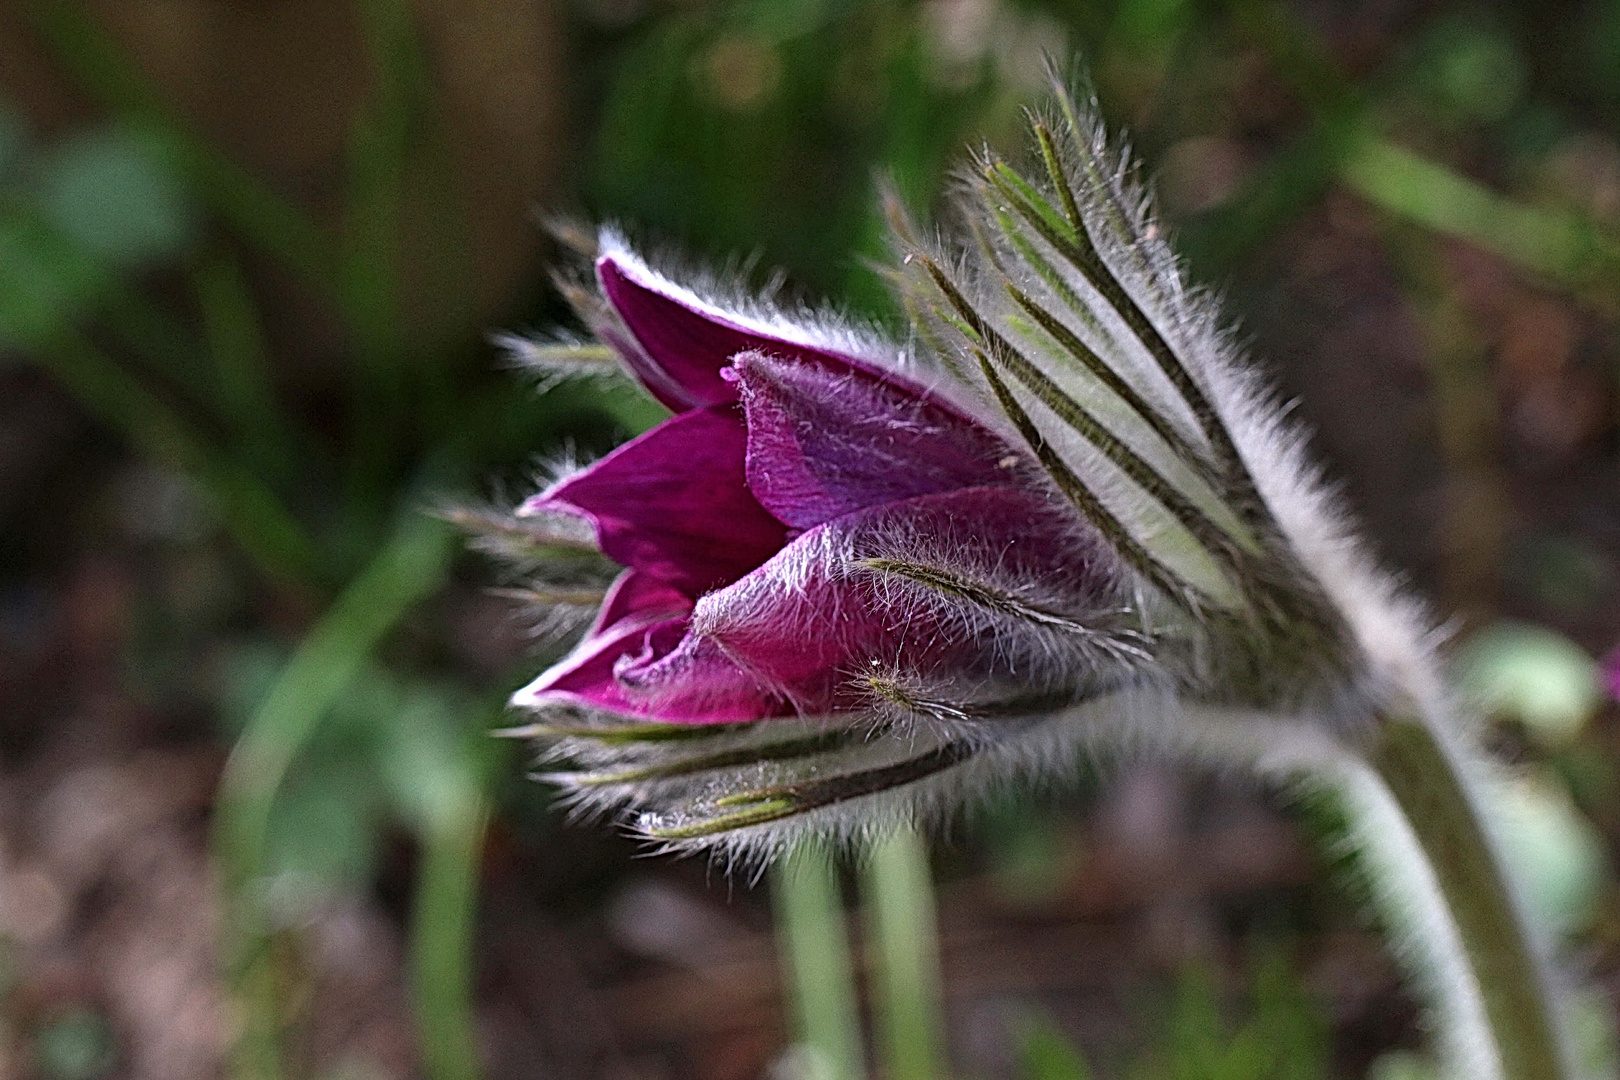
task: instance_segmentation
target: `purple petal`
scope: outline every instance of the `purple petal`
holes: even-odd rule
[[[586,639],[575,651],[512,697],[513,706],[535,708],[564,704],[603,710],[625,717],[683,723],[721,723],[753,720],[792,713],[790,704],[764,687],[711,643],[680,648],[687,640],[688,619],[684,615],[660,619],[635,616]],[[662,676],[650,685],[643,685],[642,671],[659,670]]]
[[[685,637],[692,602],[677,591],[637,570],[627,570],[614,583],[590,632],[574,651],[514,696],[513,705],[534,708],[568,703],[627,716],[690,719],[713,722],[729,719],[751,719],[782,712],[783,703],[759,692],[758,685],[716,651],[707,662],[688,663],[688,675],[675,695],[664,695],[655,701],[636,691],[634,670],[654,663],[677,647]]]
[[[1609,694],[1613,700],[1620,702],[1620,647],[1616,647],[1603,662],[1602,667],[1604,684]]]
[[[620,574],[605,596],[594,623],[587,635],[587,639],[609,630],[616,625],[633,617],[688,615],[693,601],[674,587],[639,570],[629,569]]]
[[[869,506],[974,486],[1003,486],[1013,481],[1011,467],[1019,460],[998,437],[952,410],[926,398],[916,389],[853,370],[782,361],[755,351],[733,360],[747,416],[747,483],[763,506],[790,527],[808,528]]]
[[[633,714],[667,722],[700,724],[748,721],[793,714],[793,704],[731,658],[714,640],[693,637],[685,626],[682,634],[657,640],[656,645],[633,657],[626,655],[614,670]]]
[[[781,357],[814,361],[843,371],[852,365],[869,366],[856,359],[801,340],[796,342],[760,328],[750,328],[736,317],[725,315],[686,294],[675,292],[634,264],[610,253],[597,260],[597,272],[605,295],[641,347],[625,349],[622,343],[615,343],[649,391],[674,412],[737,401],[738,387],[721,377],[721,369],[739,352],[762,351]]]
[[[521,506],[518,513],[558,510],[577,512],[593,521],[604,554],[692,597],[737,580],[782,548],[787,530],[761,506],[745,485],[746,430],[733,405],[694,410],[674,417]]]
[[[550,705],[569,704],[628,714],[635,708],[614,673],[625,656],[652,657],[659,644],[667,651],[679,642],[684,636],[687,618],[683,615],[663,618],[632,617],[588,636],[568,655],[514,695],[510,702],[517,707],[539,708]]]
[[[874,665],[972,680],[992,675],[998,651],[969,631],[948,606],[921,604],[902,612],[856,560],[895,552],[896,545],[956,566],[969,565],[1001,580],[1027,580],[1074,597],[1077,609],[1095,602],[1103,587],[1083,542],[1067,533],[1065,519],[1038,495],[1014,489],[981,487],[928,496],[863,510],[811,529],[745,579],[698,600],[687,635],[677,648],[621,669],[621,677],[633,677],[634,693],[666,719],[679,722],[710,722],[737,714],[660,713],[660,702],[702,703],[702,694],[688,685],[701,678],[709,694],[722,668],[730,679],[728,704],[742,700],[741,686],[758,695],[761,709],[773,700],[790,703],[792,711],[812,715],[859,708],[866,704],[851,678]]]

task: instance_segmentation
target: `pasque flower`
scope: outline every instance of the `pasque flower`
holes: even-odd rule
[[[671,840],[716,835],[900,789],[968,762],[994,742],[988,731],[1116,689],[1152,661],[1134,615],[1131,576],[1114,551],[1051,485],[1037,460],[959,387],[918,360],[918,351],[822,318],[784,319],[747,303],[708,300],[654,271],[608,233],[592,268],[595,292],[575,296],[596,332],[673,417],[519,505],[501,530],[546,542],[570,524],[588,523],[602,553],[623,567],[579,646],[513,699],[541,719],[521,730],[554,739],[554,752],[589,768],[556,775],[590,803],[631,802],[648,806],[647,831]]]
[[[627,568],[610,590],[594,626],[577,649],[517,696],[516,704],[540,710],[570,707],[645,720],[704,725],[787,717],[831,717],[871,711],[875,693],[899,694],[902,682],[1015,683],[1023,694],[1089,692],[1101,671],[1083,661],[1087,650],[1127,647],[1107,634],[1119,579],[1114,559],[1085,522],[1052,497],[1034,460],[905,366],[905,355],[876,341],[844,340],[717,309],[668,282],[619,249],[597,258],[595,272],[622,327],[608,331],[643,383],[677,414],[593,465],[546,488],[516,509],[519,518],[572,513],[592,523],[603,553]],[[1026,624],[1049,632],[1025,636]]]
[[[960,206],[973,246],[927,245],[897,211],[895,285],[912,323],[903,339],[822,314],[780,308],[709,280],[684,285],[638,256],[611,229],[584,242],[591,265],[565,288],[600,345],[514,341],[517,353],[557,376],[613,361],[674,414],[596,463],[557,479],[490,528],[509,543],[584,536],[620,568],[580,644],[513,699],[534,721],[514,730],[543,739],[553,776],[587,809],[633,806],[643,832],[674,844],[711,844],[766,856],[806,829],[847,834],[952,808],[999,780],[1061,775],[1084,744],[1163,738],[1189,704],[1282,711],[1335,731],[1363,724],[1380,683],[1354,622],[1373,603],[1384,640],[1419,638],[1381,599],[1390,591],[1362,566],[1272,411],[1240,372],[1206,299],[1184,287],[1128,173],[1067,103],[1062,147],[1038,124],[1049,177],[1038,185],[996,160],[965,178]]]
[[[1275,401],[1238,354],[1209,297],[1187,285],[1124,155],[1110,148],[1099,123],[1058,87],[1051,119],[1032,123],[1040,164],[1034,179],[987,154],[959,179],[957,241],[927,239],[893,204],[894,284],[908,327],[900,338],[822,314],[781,307],[705,278],[684,285],[633,253],[614,231],[574,241],[590,265],[562,285],[598,342],[512,340],[513,351],[552,378],[614,370],[631,376],[673,416],[590,466],[560,477],[506,515],[468,514],[489,549],[518,561],[527,597],[565,611],[600,600],[578,646],[513,698],[532,721],[512,730],[539,739],[547,772],[586,811],[632,810],[640,832],[669,845],[763,861],[807,833],[846,839],[946,814],[998,784],[1060,781],[1083,750],[1156,749],[1199,755],[1313,786],[1335,798],[1436,1015],[1456,1075],[1528,1080],[1576,1075],[1544,963],[1484,818],[1485,770],[1444,689],[1427,619],[1363,554]]]

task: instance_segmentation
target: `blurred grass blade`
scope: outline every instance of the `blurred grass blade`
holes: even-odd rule
[[[75,329],[64,324],[46,339],[28,343],[31,357],[68,388],[84,406],[127,437],[146,456],[180,469],[195,483],[233,538],[270,577],[304,590],[321,581],[320,556],[305,532],[276,496],[249,470],[208,443],[161,400]]]
[[[269,1080],[279,1075],[278,983],[269,952],[269,929],[259,887],[265,866],[271,808],[286,773],[316,730],[328,708],[365,663],[376,645],[412,606],[439,586],[453,548],[453,531],[439,520],[408,512],[382,550],[349,585],[304,640],[245,729],[226,764],[217,801],[214,842],[223,877],[232,940],[228,944],[228,971],[234,992],[244,1001],[246,1023],[233,1064],[233,1076]]]
[[[350,132],[342,268],[345,306],[362,360],[372,363],[387,362],[398,350],[403,340],[398,308],[398,275],[401,203],[410,134],[412,85],[410,57],[414,52],[409,10],[397,0],[366,0],[358,5],[373,69],[374,89]]]
[[[875,948],[876,986],[880,1055],[887,1080],[943,1080],[948,1074],[933,892],[926,843],[914,829],[902,828],[874,844],[862,874],[863,905],[867,913],[869,940]]]
[[[1555,212],[1519,204],[1452,170],[1385,140],[1367,137],[1344,164],[1341,176],[1352,189],[1382,208],[1433,229],[1472,242],[1525,268],[1575,286],[1620,282],[1620,241],[1602,235],[1590,222],[1575,214]]]
[[[797,1038],[812,1061],[805,1071],[810,1080],[861,1080],[864,1073],[855,982],[835,864],[826,846],[808,840],[797,847],[772,870],[779,940],[797,1014]]]
[[[340,297],[357,361],[352,374],[351,495],[375,502],[388,487],[412,404],[411,393],[415,379],[434,365],[405,365],[406,334],[401,311],[401,214],[413,123],[419,110],[412,108],[425,82],[410,9],[402,0],[362,0],[358,6],[372,74],[372,91],[350,130],[340,266]]]
[[[1019,1080],[1091,1080],[1092,1073],[1080,1052],[1048,1018],[1028,1019],[1019,1034],[1018,1044]]]
[[[238,259],[224,254],[195,271],[192,280],[213,365],[213,381],[221,413],[245,443],[258,468],[284,471],[293,465],[287,452],[296,444],[287,429],[283,411],[272,384],[271,361],[252,294]]]
[[[151,137],[171,166],[190,182],[198,196],[248,241],[281,261],[323,291],[331,286],[336,276],[329,255],[332,243],[308,214],[252,176],[192,132],[170,110],[117,43],[85,14],[81,5],[60,0],[40,0],[32,5],[33,24],[71,76],[93,97]]]
[[[411,931],[416,1018],[425,1075],[432,1080],[475,1080],[480,1074],[477,1055],[472,976],[479,868],[489,807],[476,782],[462,784],[432,812],[422,831]],[[483,757],[469,750],[468,757]]]
[[[76,316],[92,318],[138,356],[143,366],[188,400],[213,411],[209,365],[188,324],[151,302],[122,275],[68,236],[31,201],[13,197],[0,199],[0,340],[16,340],[22,347]]]
[[[1340,180],[1373,203],[1404,218],[1483,247],[1528,270],[1557,279],[1567,286],[1611,288],[1620,280],[1620,239],[1606,235],[1583,214],[1530,207],[1505,197],[1439,163],[1369,133],[1365,128],[1363,97],[1318,39],[1283,5],[1262,0],[1236,0],[1231,6],[1236,21],[1268,54],[1279,71],[1316,114],[1317,126],[1295,151],[1280,158],[1268,180],[1253,186],[1242,217],[1229,214],[1218,234],[1205,237],[1198,253],[1212,266],[1231,261],[1240,246],[1257,244],[1264,233],[1316,199],[1324,165],[1336,166]]]

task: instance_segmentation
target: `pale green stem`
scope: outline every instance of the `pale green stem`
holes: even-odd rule
[[[416,602],[438,588],[452,550],[450,529],[440,521],[414,514],[403,521],[382,551],[347,587],[298,648],[233,749],[224,770],[215,810],[214,843],[223,878],[229,934],[227,945],[228,972],[234,994],[245,1003],[245,1026],[233,1061],[232,1074],[243,1079],[270,1080],[280,1074],[278,984],[262,891],[272,806],[284,778],[335,699],[366,662],[376,644]]]
[[[476,920],[478,871],[489,807],[474,782],[461,785],[434,810],[422,830],[420,859],[411,928],[415,1003],[424,1072],[431,1080],[475,1080],[480,1075],[475,1035],[471,961]]]
[[[941,1080],[949,1074],[944,1057],[945,1035],[934,901],[926,843],[914,829],[904,828],[873,844],[862,876],[863,900],[867,912],[869,941],[875,948],[876,1004],[884,1075],[890,1080]]]
[[[1324,837],[1327,852],[1337,856],[1347,844],[1356,851],[1358,868],[1390,934],[1390,950],[1402,964],[1431,1015],[1438,1048],[1453,1080],[1579,1080],[1551,979],[1507,866],[1502,863],[1483,812],[1489,774],[1486,763],[1469,759],[1442,721],[1412,711],[1380,717],[1363,745],[1351,746],[1309,722],[1291,722],[1275,715],[1194,711],[1197,740],[1187,748],[1204,760],[1227,767],[1239,763],[1260,773],[1320,790],[1338,807],[1345,831]]]
[[[858,1010],[852,963],[835,865],[826,846],[809,840],[799,845],[774,868],[773,877],[778,937],[783,960],[789,976],[796,1016],[797,1038],[810,1059],[808,1074],[815,1080],[862,1080],[864,1073]]]
[[[1393,717],[1385,719],[1367,759],[1403,813],[1430,867],[1474,980],[1504,1080],[1575,1080],[1577,1075],[1565,1040],[1561,1034],[1549,977],[1533,943],[1524,911],[1485,825],[1474,786],[1467,777],[1465,760],[1432,727],[1417,719]]]

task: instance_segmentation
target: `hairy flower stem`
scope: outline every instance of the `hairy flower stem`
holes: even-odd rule
[[[1548,976],[1536,953],[1525,918],[1481,817],[1481,809],[1463,774],[1464,763],[1432,728],[1414,717],[1387,717],[1367,759],[1403,813],[1427,859],[1477,987],[1504,1080],[1577,1080],[1575,1069],[1559,1033]]]

